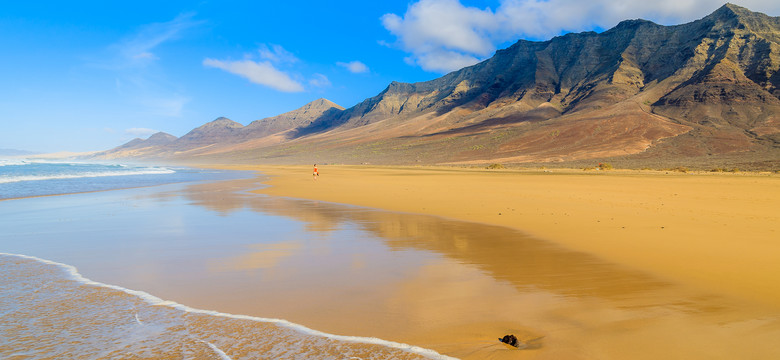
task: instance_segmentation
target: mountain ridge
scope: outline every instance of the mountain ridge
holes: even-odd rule
[[[346,109],[320,98],[296,110],[239,127],[226,122],[201,142],[178,140],[178,153],[161,146],[156,155],[182,160],[192,157],[215,160],[219,157],[246,162],[310,162],[311,157],[336,162],[423,163],[541,162],[571,161],[617,157],[682,159],[740,153],[776,160],[780,137],[780,17],[772,17],[728,3],[704,18],[685,24],[666,26],[639,19],[623,21],[602,33],[588,32],[564,34],[545,41],[520,40],[484,61],[428,81],[416,83],[391,82],[382,92]]]

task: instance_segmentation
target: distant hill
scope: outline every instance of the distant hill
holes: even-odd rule
[[[158,132],[145,139],[136,138],[116,148],[106,151],[96,153],[93,157],[104,158],[140,158],[154,156],[163,148],[169,145],[178,138],[165,132]]]
[[[728,4],[702,19],[682,25],[664,26],[643,20],[627,20],[602,33],[588,32],[564,35],[542,42],[521,40],[484,61],[430,81],[410,84],[393,82],[384,91],[346,110],[322,98],[295,111],[254,122],[246,127],[226,119],[218,119],[169,144],[157,146],[145,155],[184,161],[214,161],[292,163],[332,162],[349,163],[427,164],[460,163],[590,162],[608,159],[634,164],[715,163],[719,161],[768,167],[780,165],[780,19]]]
[[[38,154],[37,152],[25,151],[26,150],[8,149],[0,149],[0,156],[6,156],[13,157],[31,155]]]

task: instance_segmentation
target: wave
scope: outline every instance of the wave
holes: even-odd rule
[[[119,171],[107,171],[87,172],[68,174],[35,175],[0,176],[0,184],[5,183],[48,180],[63,179],[89,178],[100,177],[123,176],[135,175],[170,174],[177,172],[176,171],[168,168],[144,168],[146,169]]]
[[[91,162],[70,160],[42,159],[18,158],[12,159],[0,159],[0,166],[13,166],[36,165],[44,164],[49,165],[68,165],[72,166],[81,165],[106,166],[113,167],[126,167],[128,166],[123,164]]]
[[[336,335],[323,332],[281,319],[265,318],[243,315],[237,315],[208,310],[197,309],[172,301],[161,299],[146,292],[124,288],[119,286],[97,282],[83,277],[74,266],[40,258],[33,256],[0,252],[0,256],[16,257],[35,261],[46,264],[53,265],[62,269],[69,275],[70,279],[82,284],[116,290],[136,297],[153,306],[163,306],[189,313],[213,316],[217,317],[266,323],[272,324],[292,330],[302,334],[344,342],[362,344],[377,345],[419,355],[430,359],[453,360],[458,359],[437,353],[433,350],[422,348],[417,346],[369,337]],[[205,343],[223,359],[231,359],[224,352],[211,343]],[[136,321],[140,321],[136,314]]]
[[[0,159],[0,167],[7,166],[19,166],[26,165],[30,164],[30,162],[26,160],[12,159]]]

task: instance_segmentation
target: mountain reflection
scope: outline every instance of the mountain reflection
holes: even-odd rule
[[[235,187],[217,183],[191,185],[183,191],[184,197],[195,204],[223,214],[246,209],[263,214],[287,217],[305,223],[307,230],[315,232],[329,232],[342,226],[351,225],[376,235],[392,250],[411,250],[435,252],[458,262],[476,267],[496,280],[508,282],[520,291],[542,289],[565,296],[584,297],[597,297],[609,299],[636,298],[643,293],[661,290],[669,285],[643,273],[603,261],[595,256],[566,249],[549,242],[530,237],[514,229],[443,219],[431,216],[397,213],[316,201],[267,196],[235,191],[260,186],[255,179],[234,181]],[[250,258],[243,265],[250,266]]]

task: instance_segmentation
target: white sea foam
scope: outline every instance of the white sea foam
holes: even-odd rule
[[[28,165],[29,161],[25,160],[13,159],[0,159],[0,167],[5,166],[15,166]]]
[[[84,284],[117,290],[138,297],[151,305],[160,306],[167,306],[181,311],[235,319],[269,323],[288,328],[304,334],[326,338],[338,341],[377,345],[401,350],[427,357],[432,359],[457,360],[456,358],[440,354],[436,351],[407,344],[384,340],[373,337],[365,337],[338,335],[331,334],[319,331],[281,319],[265,318],[243,315],[237,315],[208,310],[197,309],[171,301],[161,299],[146,292],[129,289],[114,285],[101,283],[83,277],[74,266],[27,255],[6,253],[0,252],[0,256],[10,256],[33,260],[43,263],[61,267],[69,274],[71,279]],[[211,344],[207,343],[215,351],[223,352]],[[230,359],[226,354],[223,358]]]
[[[227,354],[216,346],[211,343],[204,341],[203,342],[208,346],[223,360],[232,360]]]
[[[67,179],[86,178],[103,177],[122,176],[137,175],[166,174],[176,173],[174,170],[166,168],[142,168],[144,169],[121,171],[111,171],[85,172],[73,174],[32,175],[6,176],[0,174],[0,184],[4,183],[8,183],[28,181],[39,181],[44,180]]]

